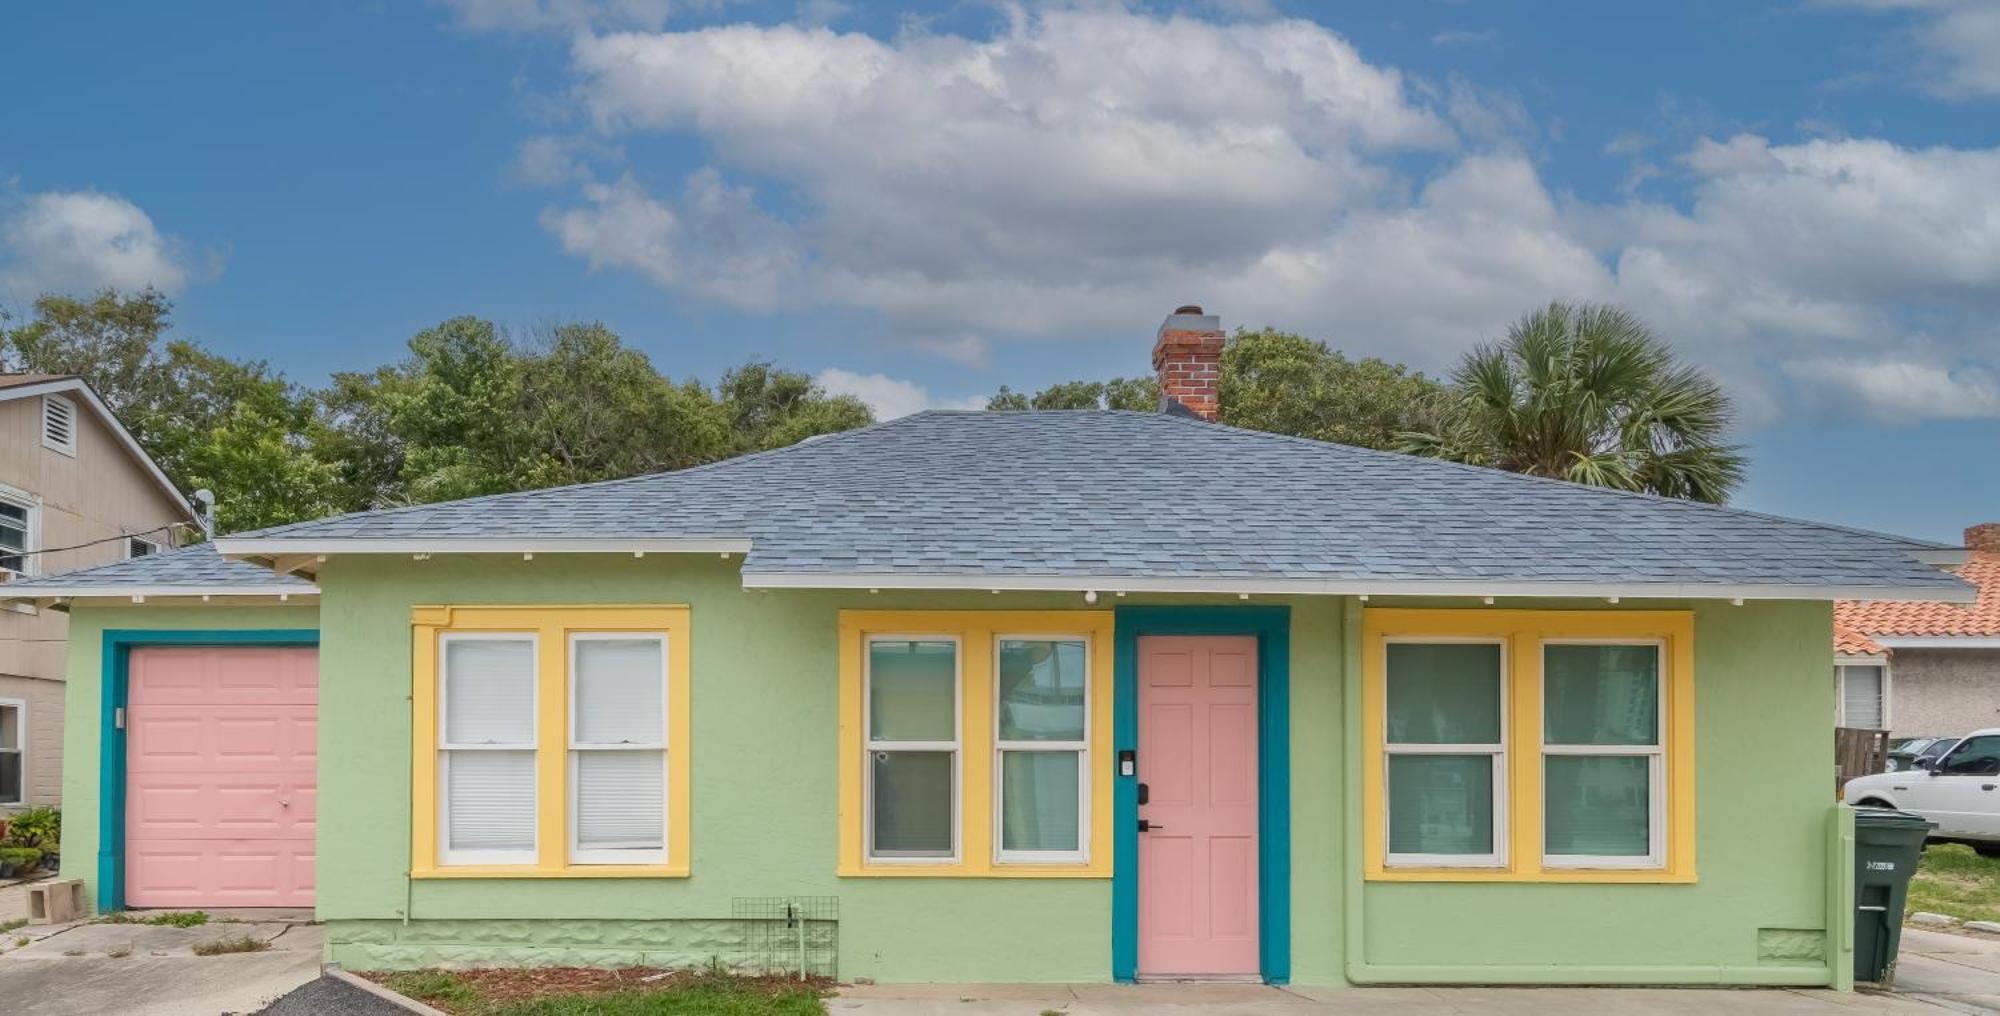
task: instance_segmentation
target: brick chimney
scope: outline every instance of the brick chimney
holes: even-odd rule
[[[1166,412],[1184,412],[1205,420],[1214,420],[1217,414],[1220,365],[1225,336],[1217,316],[1205,314],[1199,305],[1187,305],[1179,308],[1163,322],[1159,329],[1153,354],[1153,364],[1161,392],[1161,411]]]
[[[1969,550],[1993,553],[2000,553],[2000,523],[1984,523],[1968,527],[1963,534],[1964,544]]]

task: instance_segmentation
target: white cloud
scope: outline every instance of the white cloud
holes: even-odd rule
[[[979,409],[984,407],[985,399],[977,396],[953,399],[934,397],[925,387],[878,373],[863,374],[836,368],[828,368],[815,376],[815,381],[830,394],[854,396],[869,406],[878,420],[888,420],[931,409]]]
[[[1887,361],[1831,360],[1811,361],[1788,365],[1786,369],[1804,381],[1828,386],[1834,399],[1851,398],[1870,415],[1895,421],[1922,419],[2000,419],[2000,373],[1978,367],[1953,368],[1931,364]]]
[[[687,290],[745,311],[775,310],[786,297],[801,267],[789,233],[759,210],[750,191],[725,185],[715,171],[705,170],[689,176],[678,201],[670,203],[654,199],[628,177],[609,184],[590,182],[583,187],[584,206],[544,210],[541,221],[567,252],[585,258],[593,268],[616,267],[636,270],[664,288]]]
[[[90,191],[48,191],[11,198],[0,196],[0,288],[23,300],[47,292],[81,293],[108,287],[131,291],[151,286],[173,296],[183,290],[192,273],[179,240],[161,233],[144,210],[122,197]]]
[[[1150,324],[1177,303],[1200,302],[1238,324],[1282,326],[1434,371],[1550,298],[1626,302],[1689,355],[1723,375],[1755,418],[1801,401],[1801,388],[1834,384],[1809,363],[1941,365],[1960,396],[1904,406],[1881,383],[1846,386],[1884,413],[1964,414],[2000,360],[2000,150],[1906,149],[1881,140],[1829,138],[1786,145],[1748,134],[1681,145],[1635,137],[1612,142],[1686,184],[1684,203],[1587,202],[1552,193],[1523,147],[1534,126],[1519,101],[1462,83],[1409,82],[1320,25],[1295,20],[1219,23],[1106,8],[1032,8],[983,39],[910,30],[891,40],[800,25],[578,35],[573,45],[574,95],[606,146],[627,135],[666,133],[695,137],[714,160],[671,197],[654,196],[641,167],[606,183],[557,158],[551,164],[586,176],[573,203],[543,216],[564,249],[598,267],[635,270],[660,286],[752,310],[839,310],[859,313],[883,339],[981,366],[995,344],[1125,335],[1140,346]],[[1920,389],[1931,374],[1869,374]]]
[[[1990,0],[1827,0],[1834,5],[1911,12],[1917,21],[1907,36],[1929,57],[1919,83],[1933,93],[1951,98],[2000,97],[2000,5]]]

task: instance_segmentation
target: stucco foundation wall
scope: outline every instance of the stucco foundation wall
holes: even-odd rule
[[[1370,883],[1361,892],[1362,911],[1350,917],[1363,931],[1352,972],[1356,979],[1579,982],[1827,983],[1827,822],[1832,803],[1832,699],[1825,676],[1831,664],[1831,612],[1825,603],[1755,603],[1696,606],[1696,681],[1697,883],[1689,885],[1489,884]]]
[[[62,777],[62,740],[65,685],[62,681],[0,674],[0,700],[18,700],[26,709],[26,738],[24,800],[19,806],[0,804],[0,816],[24,807],[57,804],[61,799]]]
[[[318,912],[329,925],[329,958],[352,967],[404,966],[436,961],[553,962],[565,957],[693,956],[702,963],[706,922],[729,916],[734,896],[838,895],[841,975],[892,981],[1102,981],[1110,979],[1111,882],[1107,879],[840,878],[835,875],[837,822],[837,619],[840,609],[1082,609],[1080,595],[1037,594],[744,591],[736,560],[666,555],[630,558],[541,556],[530,562],[516,558],[332,559],[321,574],[322,596]],[[420,604],[507,603],[687,604],[692,610],[692,875],[684,879],[409,879],[410,608]],[[1339,980],[1341,602],[1324,597],[1293,604],[1294,980],[1324,983]],[[576,942],[577,921],[651,922],[644,944]],[[1117,603],[1203,601],[1132,596]]]
[[[1939,649],[1894,649],[1890,666],[1890,717],[1894,736],[1962,736],[1976,729],[2000,726],[2000,649],[1957,650]]]
[[[63,749],[67,763],[63,775],[63,828],[61,877],[84,880],[90,907],[94,908],[100,845],[99,826],[103,632],[123,629],[176,630],[309,629],[317,627],[317,609],[310,605],[105,605],[79,601],[71,609]]]

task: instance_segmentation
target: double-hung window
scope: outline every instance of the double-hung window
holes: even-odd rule
[[[27,726],[27,711],[25,702],[17,699],[0,700],[0,805],[17,805],[25,803],[27,790],[25,769]]]
[[[848,611],[841,614],[840,874],[850,876],[1107,877],[1110,872],[1110,769],[1106,764],[1110,732],[1110,612],[918,611]]]
[[[1694,615],[1678,611],[1453,610],[1369,608],[1363,614],[1364,874],[1379,881],[1499,881],[1694,882]]]
[[[996,728],[999,828],[998,858],[1002,861],[1083,861],[1085,854],[1089,807],[1089,643],[1086,639],[1055,637],[1000,637],[998,643]]]
[[[960,757],[960,640],[934,637],[871,637],[867,644],[867,781],[869,857],[910,862],[952,861],[958,857]]]
[[[439,772],[443,807],[440,813],[443,862],[449,864],[531,864],[536,861],[537,641],[535,635],[443,635],[441,643]]]
[[[35,508],[32,501],[0,493],[0,571],[23,575],[32,574],[33,529]]]
[[[1665,758],[1661,643],[1550,642],[1543,645],[1543,737],[1544,865],[1574,868],[1659,867],[1664,853]]]
[[[530,877],[538,875],[686,875],[688,863],[688,611],[678,607],[558,607],[420,607],[415,614],[413,721],[418,738],[413,786],[413,872],[419,877]]]
[[[1505,645],[1498,640],[1442,641],[1390,641],[1386,646],[1385,736],[1389,859],[1391,863],[1445,866],[1497,866],[1506,855]]]
[[[667,692],[666,636],[634,633],[579,633],[570,635],[570,857],[574,863],[657,864],[666,861]]]

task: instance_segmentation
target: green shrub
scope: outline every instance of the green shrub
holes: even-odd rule
[[[25,871],[33,869],[40,863],[43,851],[33,846],[0,846],[0,866],[13,871]]]
[[[61,818],[59,808],[43,806],[26,809],[8,818],[5,837],[0,840],[0,845],[20,847],[33,847],[53,851],[60,839]]]

